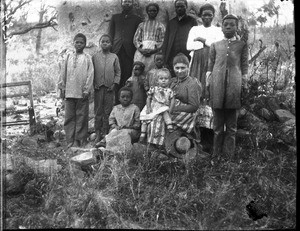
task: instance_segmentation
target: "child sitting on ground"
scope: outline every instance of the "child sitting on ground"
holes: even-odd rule
[[[171,75],[167,68],[162,68],[157,73],[158,77],[157,82],[158,86],[151,87],[147,93],[148,97],[147,98],[147,103],[143,110],[142,110],[140,118],[142,122],[141,133],[139,141],[143,142],[146,136],[147,126],[148,123],[159,115],[162,114],[165,123],[169,132],[173,132],[173,128],[172,121],[170,117],[170,112],[171,114],[175,103],[175,96],[173,90],[170,89],[169,86]]]
[[[132,89],[133,93],[132,103],[138,106],[141,111],[144,106],[145,106],[146,98],[146,93],[144,87],[145,76],[143,75],[145,66],[142,62],[138,61],[135,61],[133,65],[133,70],[132,75],[126,82],[126,86]]]
[[[148,72],[146,75],[145,81],[144,83],[144,87],[146,91],[146,92],[151,88],[149,87],[157,86],[157,74],[160,69],[164,67],[164,56],[162,52],[159,52],[154,55],[154,61],[155,67],[148,71]]]
[[[131,89],[127,87],[122,87],[119,91],[119,98],[120,104],[114,106],[110,114],[109,118],[110,132],[115,129],[118,130],[123,129],[127,129],[128,133],[131,137],[131,139],[133,142],[138,140],[140,132],[139,133],[140,125],[140,111],[138,107],[134,104],[130,101],[132,101],[133,93]],[[98,143],[97,142],[96,147],[105,146],[105,138]]]

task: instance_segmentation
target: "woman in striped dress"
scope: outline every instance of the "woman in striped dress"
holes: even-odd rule
[[[146,6],[146,11],[148,16],[148,20],[139,24],[139,25],[134,36],[133,43],[137,49],[134,57],[134,61],[139,61],[145,64],[145,73],[147,73],[150,69],[154,67],[154,54],[158,52],[161,48],[163,43],[165,32],[165,26],[160,22],[156,18],[159,11],[159,6],[155,3],[151,3]]]
[[[192,132],[195,126],[197,116],[200,104],[201,86],[199,82],[196,78],[189,76],[189,60],[183,53],[179,53],[174,57],[173,62],[173,66],[176,77],[173,80],[170,85],[170,88],[174,91],[175,95],[175,105],[172,111],[171,117],[174,128],[178,128],[185,132],[190,133]],[[148,140],[147,138],[148,143],[160,146],[165,144],[166,133],[165,130],[165,125],[161,114],[151,122],[147,132]]]

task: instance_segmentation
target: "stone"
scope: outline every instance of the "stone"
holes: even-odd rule
[[[4,184],[4,188],[6,193],[9,194],[16,194],[23,193],[25,189],[26,184],[33,179],[34,179],[34,174],[32,170],[24,166],[21,166],[18,170],[17,172],[10,173],[5,175],[5,177],[4,181],[2,181]]]
[[[280,122],[285,122],[291,119],[294,119],[295,121],[295,116],[290,112],[287,110],[281,109],[279,109],[275,111],[275,115],[276,115]]]
[[[278,98],[272,97],[271,97],[267,99],[267,105],[272,112],[275,113],[276,110],[280,109],[279,103],[277,99]]]
[[[279,133],[279,138],[283,140],[286,143],[291,144],[295,144],[296,142],[296,130],[295,119],[289,119],[289,120],[283,123],[281,127],[281,131]]]
[[[126,153],[132,150],[131,138],[129,134],[129,130],[125,129],[119,130],[113,129],[109,134],[105,136],[106,144],[106,149],[113,152]]]
[[[85,152],[75,156],[70,159],[70,160],[79,164],[82,165],[96,164],[97,163],[97,159],[95,154],[94,153],[90,151],[91,152]]]
[[[48,175],[51,175],[56,173],[62,169],[62,166],[58,164],[56,159],[52,159],[40,160],[39,161],[31,159],[32,158],[26,157],[24,160],[27,166],[33,169],[34,173],[38,174],[40,173]]]
[[[24,137],[22,141],[20,142],[25,146],[35,148],[39,147],[38,146],[38,143],[36,139],[29,137]]]
[[[261,108],[261,109],[257,111],[259,116],[260,116],[266,120],[267,121],[271,121],[273,120],[273,116],[271,112],[267,109],[265,108]]]

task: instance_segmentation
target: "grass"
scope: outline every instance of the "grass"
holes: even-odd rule
[[[36,150],[34,154],[38,155],[43,151],[45,158],[49,155],[60,157],[60,161],[64,166],[61,172],[50,176],[36,175],[23,194],[19,195],[6,197],[5,212],[5,228],[12,229],[23,227],[32,229],[43,228],[104,228],[111,229],[115,228],[146,229],[190,229],[211,230],[234,229],[272,229],[295,228],[296,224],[296,154],[288,151],[273,150],[274,155],[267,155],[260,149],[254,151],[239,144],[234,157],[222,160],[212,165],[210,158],[204,159],[197,159],[188,166],[175,159],[159,159],[157,153],[152,153],[149,160],[136,161],[131,155],[104,156],[98,164],[93,165],[93,171],[89,174],[84,173],[70,164],[62,148],[56,150]],[[251,220],[246,211],[246,205],[252,200],[256,200],[261,204],[268,216],[256,221]],[[26,150],[16,148],[15,156],[26,154]]]

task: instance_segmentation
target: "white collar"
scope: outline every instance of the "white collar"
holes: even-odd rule
[[[233,35],[233,37],[229,39],[225,37],[224,36],[224,40],[231,41],[229,42],[237,40],[235,35],[234,37]]]

